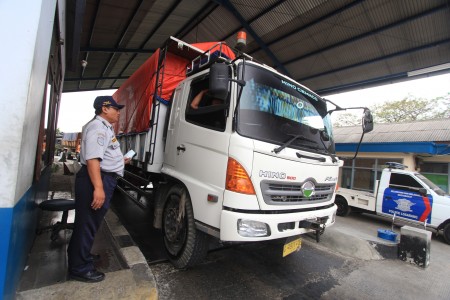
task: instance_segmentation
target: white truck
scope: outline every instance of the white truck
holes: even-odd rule
[[[335,201],[338,208],[337,215],[342,216],[346,216],[352,211],[357,211],[368,212],[393,219],[399,219],[408,223],[411,223],[435,230],[438,233],[442,232],[445,241],[450,245],[450,196],[423,175],[417,172],[405,170],[405,166],[401,164],[392,162],[387,164],[387,168],[383,169],[380,180],[378,180],[373,193],[343,188],[338,188]]]
[[[119,189],[134,199],[140,205],[154,210],[154,226],[162,230],[166,250],[173,265],[179,268],[193,266],[204,258],[208,249],[208,237],[213,236],[224,242],[250,242],[287,239],[282,251],[284,256],[299,249],[301,244],[300,235],[307,233],[320,233],[335,222],[336,207],[334,201],[339,168],[343,164],[336,156],[327,101],[312,91],[266,65],[254,61],[250,56],[240,53],[234,58],[234,52],[223,42],[213,43],[188,44],[171,37],[167,43],[127,80],[113,96],[120,103],[125,105],[116,129],[124,153],[133,148],[137,153],[119,184]],[[191,103],[198,94],[207,90],[209,95],[198,108],[191,107]],[[370,111],[365,109],[363,131],[368,132],[373,126]],[[221,104],[207,105],[212,100],[220,100]]]

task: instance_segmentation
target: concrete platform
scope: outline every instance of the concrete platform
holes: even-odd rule
[[[51,241],[50,236],[51,232],[44,232],[37,236],[28,258],[27,265],[22,275],[16,295],[16,299],[139,299],[158,299],[157,289],[154,277],[145,258],[115,214],[109,210],[95,240],[92,252],[100,254],[100,259],[95,263],[98,270],[106,273],[105,281],[97,283],[84,283],[67,279],[67,248],[71,234],[71,230],[65,230],[61,231],[57,240]],[[50,183],[49,199],[58,198],[73,198],[74,192],[74,175],[64,175],[62,163],[55,163]],[[61,219],[61,212],[42,212],[40,226],[49,225]],[[72,210],[69,215],[69,223],[73,221],[74,212]]]
[[[132,225],[121,219],[111,210],[107,213],[104,222],[97,235],[92,252],[101,254],[101,259],[95,264],[98,269],[106,273],[106,279],[99,283],[83,283],[67,279],[67,259],[66,252],[71,230],[61,232],[59,238],[53,243],[50,239],[50,231],[37,236],[16,294],[16,299],[153,299],[158,299],[158,289],[153,272],[149,263],[135,243],[123,224],[135,235],[144,234],[128,225],[139,226],[144,232],[147,243],[152,244],[153,248],[144,252],[147,257],[153,256],[160,257],[159,249],[161,242],[153,237],[148,239],[150,220],[142,221],[134,210],[125,208],[119,205],[118,214],[127,211],[131,211],[132,217]],[[316,243],[314,237],[309,238],[305,237],[304,242],[325,249],[331,253],[353,258],[363,261],[375,269],[379,264],[383,269],[395,265],[395,272],[401,273],[397,256],[397,243],[384,240],[377,237],[377,229],[392,229],[399,234],[400,228],[376,217],[368,215],[353,214],[347,218],[338,217],[335,225],[326,229],[325,233],[320,237],[320,243]],[[62,166],[59,166],[52,175],[49,198],[73,198],[74,175],[64,175]],[[61,217],[61,213],[43,212],[41,219],[41,227],[58,221]],[[447,245],[439,245],[432,251],[439,258],[448,251]],[[437,270],[436,274],[447,273],[436,260],[429,270]],[[162,282],[161,291],[168,288]],[[73,210],[69,216],[69,223],[73,215]],[[158,259],[156,263],[162,262]],[[137,242],[141,242],[138,237]],[[126,203],[121,201],[122,205]]]

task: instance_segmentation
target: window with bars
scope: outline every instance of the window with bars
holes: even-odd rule
[[[376,180],[380,179],[382,171],[386,166],[386,162],[394,162],[403,163],[403,159],[393,158],[358,158],[351,161],[345,161],[344,164],[341,175],[341,186],[345,188],[367,191],[373,192],[375,187]]]

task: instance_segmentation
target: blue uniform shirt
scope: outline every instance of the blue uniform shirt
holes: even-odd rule
[[[101,171],[108,172],[113,172],[123,177],[124,169],[124,158],[120,148],[120,144],[115,136],[112,125],[103,118],[97,115],[95,118],[83,126],[80,154],[80,163],[86,165],[87,160],[96,158],[100,159],[100,165]]]

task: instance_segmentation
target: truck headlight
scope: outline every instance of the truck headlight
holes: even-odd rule
[[[256,221],[251,220],[239,219],[237,223],[238,232],[240,236],[247,237],[259,237],[270,236],[271,232],[268,224],[262,222]]]

